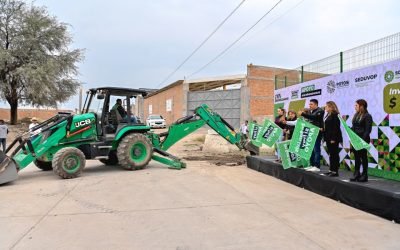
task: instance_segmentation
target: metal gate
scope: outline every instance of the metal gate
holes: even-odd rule
[[[241,100],[241,89],[233,89],[235,90],[207,91],[202,91],[188,92],[188,114],[192,114],[195,108],[203,104],[207,104],[212,110],[216,112],[222,117],[236,129],[240,128]]]

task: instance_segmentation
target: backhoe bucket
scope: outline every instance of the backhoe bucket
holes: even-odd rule
[[[12,159],[5,154],[1,151],[0,152],[0,185],[6,183],[11,182],[17,179],[18,175],[17,174],[17,166],[13,159]]]
[[[245,141],[244,148],[249,151],[251,155],[260,155],[260,149],[250,141],[247,141],[246,143]]]

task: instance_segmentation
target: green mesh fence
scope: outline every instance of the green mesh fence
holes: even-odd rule
[[[352,70],[372,65],[382,63],[400,58],[400,32],[395,34],[360,46],[328,57],[294,69],[288,70],[275,76],[275,88],[278,89],[304,82],[324,77],[330,75]]]

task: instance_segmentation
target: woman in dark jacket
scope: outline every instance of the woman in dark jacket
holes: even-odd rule
[[[372,121],[373,123],[372,117],[368,112],[367,108],[368,106],[366,101],[362,99],[356,100],[355,109],[356,113],[353,118],[352,123],[352,130],[360,137],[366,142],[369,143],[370,141],[370,135],[372,128]],[[368,163],[367,152],[366,148],[361,150],[354,150],[355,164],[355,169],[353,178],[350,179],[350,181],[367,182],[368,180]],[[362,164],[362,172],[360,175],[360,166]]]
[[[340,121],[338,117],[339,111],[336,104],[332,101],[327,101],[325,108],[326,115],[324,118],[324,132],[323,134],[328,150],[330,165],[329,172],[325,173],[325,175],[332,177],[338,176],[338,172],[340,163],[339,152],[339,143],[343,142],[341,129],[340,128]]]

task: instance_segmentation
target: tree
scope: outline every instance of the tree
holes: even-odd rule
[[[78,73],[77,63],[83,59],[83,49],[70,49],[72,38],[67,29],[68,25],[59,21],[48,13],[46,8],[27,4],[20,0],[0,0],[0,99],[6,100],[10,106],[10,120],[12,125],[17,123],[17,112],[19,104],[38,106],[44,106],[57,107],[58,104],[66,101],[77,92],[79,82],[74,78]]]

